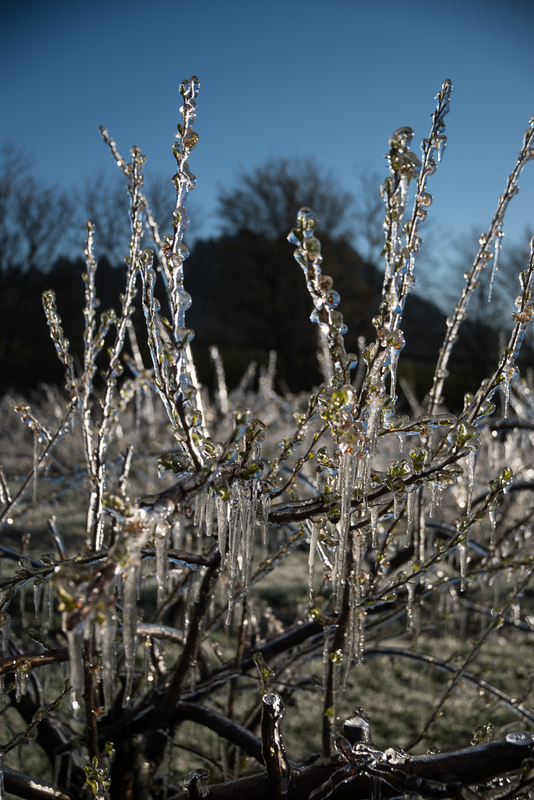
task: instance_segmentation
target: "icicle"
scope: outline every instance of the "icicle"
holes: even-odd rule
[[[474,484],[475,468],[478,451],[476,450],[471,450],[467,457],[467,462],[468,484],[467,490],[466,511],[467,515],[471,513],[471,507]]]
[[[406,442],[406,433],[402,432],[396,432],[396,435],[399,441],[399,447],[401,452],[403,452],[405,448]]]
[[[324,633],[323,652],[322,663],[323,667],[322,684],[323,690],[325,690],[328,684],[328,674],[329,664],[331,631],[333,630],[333,626],[329,626],[324,628]]]
[[[349,610],[348,629],[345,636],[344,651],[344,665],[342,683],[342,693],[345,694],[347,689],[349,673],[352,666],[352,662],[356,651],[356,643],[357,633],[356,628],[357,606],[356,593],[352,586],[349,597]]]
[[[0,702],[2,703],[4,702],[5,686],[5,675],[3,674],[1,675],[0,676]]]
[[[228,606],[228,611],[226,619],[226,625],[230,624],[232,616],[236,578],[238,573],[239,563],[239,552],[240,538],[239,534],[242,522],[241,518],[242,510],[242,487],[238,485],[232,488],[231,512],[229,522],[228,561],[229,559],[230,575]]]
[[[169,537],[167,528],[159,525],[156,531],[156,569],[157,591],[157,601],[158,607],[161,607],[166,597],[168,556]]]
[[[357,469],[356,481],[360,498],[362,498],[366,505],[366,499],[369,492],[369,485],[372,462],[372,453],[365,451],[359,458]]]
[[[65,630],[66,624],[66,615],[64,611],[63,628],[67,637],[69,657],[69,682],[73,689],[72,700],[72,707],[74,712],[77,712],[79,708],[79,700],[83,693],[83,687],[84,683],[82,655],[83,643],[83,631],[80,626],[72,630]]]
[[[501,240],[504,235],[503,231],[499,229],[495,234],[494,245],[494,257],[489,289],[488,294],[488,303],[491,302],[494,283],[495,276],[498,269],[498,260],[500,252],[502,248]]]
[[[260,521],[262,533],[262,542],[264,547],[267,547],[268,543],[268,518],[270,513],[271,503],[271,497],[268,495],[263,495],[260,499],[260,515],[258,515],[258,520]]]
[[[44,585],[43,610],[41,621],[41,627],[45,635],[49,631],[52,625],[53,599],[53,588],[51,580],[47,580]]]
[[[245,550],[245,571],[244,580],[245,588],[248,588],[252,573],[254,550],[254,543],[257,499],[253,496],[247,498],[245,513],[246,514],[244,528]]]
[[[339,472],[339,478],[341,494],[341,515],[337,527],[338,527],[340,543],[339,548],[339,555],[337,576],[338,577],[336,593],[339,601],[341,595],[339,581],[343,579],[346,556],[349,534],[350,521],[352,508],[351,507],[355,477],[356,466],[354,456],[348,453],[344,453],[342,457]]]
[[[4,800],[5,795],[4,792],[4,752],[0,750],[0,800]]]
[[[390,359],[390,377],[391,381],[390,388],[390,396],[396,400],[396,389],[397,371],[397,367],[401,350],[401,346],[389,347]],[[402,336],[402,348],[404,345],[404,339]],[[400,330],[395,333],[400,334]]]
[[[431,503],[429,512],[429,516],[433,518],[435,513],[435,509],[441,505],[441,500],[442,488],[438,481],[433,481],[430,483],[431,495]]]
[[[412,533],[414,521],[414,517],[415,505],[417,495],[415,491],[413,491],[407,494],[407,515],[406,530],[404,544],[405,548],[410,547],[412,538]]]
[[[25,609],[26,597],[26,585],[20,587],[18,594],[19,594],[19,606],[21,619],[23,628],[28,628],[28,621],[26,615]]]
[[[196,500],[194,513],[193,524],[197,529],[197,535],[201,536],[201,528],[204,517],[206,495],[204,493],[197,496]]]
[[[509,408],[511,381],[507,376],[504,376],[504,380],[501,386],[502,391],[504,395],[504,401],[503,418],[506,419],[508,418]]]
[[[221,563],[224,563],[226,554],[227,538],[227,522],[228,504],[223,498],[217,497],[216,502],[217,518],[218,540],[218,544],[221,555]]]
[[[372,540],[371,544],[373,549],[378,549],[378,529],[379,507],[380,506],[376,505],[371,507],[370,511],[371,525],[371,536]]]
[[[5,610],[0,613],[0,625],[1,641],[2,651],[6,653],[8,646],[9,636],[11,621],[11,617]]]
[[[310,534],[310,539],[308,563],[309,573],[309,597],[310,605],[313,605],[313,602],[315,590],[315,572],[314,568],[315,564],[315,556],[320,526],[311,522],[307,521]]]
[[[35,613],[35,619],[39,621],[39,612],[42,590],[43,586],[41,581],[38,579],[34,581],[33,588],[34,605]]]
[[[146,690],[149,687],[153,679],[153,666],[151,656],[151,641],[150,636],[146,636],[143,643],[143,674]]]
[[[465,587],[466,578],[467,558],[467,546],[465,542],[463,542],[458,544],[460,560],[460,564],[461,586],[460,591],[464,593]]]
[[[109,710],[113,701],[113,681],[115,673],[116,651],[116,647],[117,615],[112,611],[107,611],[105,615],[105,623],[101,631],[103,669],[102,674],[102,682],[105,708]]]
[[[183,542],[182,541],[182,520],[178,519],[174,523],[172,530],[172,547],[175,549],[182,549]]]
[[[39,436],[36,431],[34,434],[33,462],[33,504],[37,503],[38,493],[38,484],[39,458]]]
[[[409,581],[406,585],[408,595],[407,604],[407,630],[409,631],[413,630],[414,624],[414,600],[416,584],[414,581]]]
[[[18,704],[21,700],[22,695],[26,693],[27,684],[26,675],[25,677],[20,669],[19,670],[20,665],[18,665],[15,670],[15,679],[16,691],[15,693],[16,701]]]
[[[395,494],[394,497],[394,518],[398,520],[401,514],[401,507],[403,498]]]
[[[352,581],[354,586],[356,602],[359,603],[361,599],[361,565],[363,549],[363,537],[364,535],[361,530],[356,530],[353,535],[352,542],[353,572],[353,577]]]
[[[132,692],[135,673],[135,658],[137,642],[136,630],[137,622],[137,579],[136,575],[137,571],[135,564],[131,564],[124,575],[124,583],[123,590],[124,594],[123,615],[123,641],[126,670],[126,679],[123,702],[123,707],[127,706],[130,700]]]
[[[211,537],[213,530],[213,517],[215,502],[215,498],[213,492],[210,491],[207,495],[206,505],[205,520],[205,532],[207,537]]]
[[[355,660],[357,666],[361,665],[363,657],[363,652],[365,637],[365,625],[366,611],[362,608],[357,608],[356,633]]]

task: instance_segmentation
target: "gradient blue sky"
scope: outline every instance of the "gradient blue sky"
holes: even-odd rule
[[[273,155],[311,155],[333,168],[348,189],[353,188],[356,163],[364,163],[386,175],[384,155],[390,133],[400,126],[411,125],[418,140],[427,134],[435,95],[446,77],[455,84],[446,128],[449,139],[446,155],[429,188],[436,198],[431,212],[443,233],[443,253],[450,240],[475,228],[486,229],[516,158],[523,133],[534,110],[534,0],[450,0],[446,2],[335,0],[271,0],[267,3],[250,0],[145,1],[19,0],[3,7],[0,20],[0,142],[10,139],[34,153],[37,172],[46,181],[71,186],[98,169],[115,169],[96,126],[106,125],[125,154],[133,143],[141,146],[148,158],[146,170],[172,175],[174,162],[171,151],[180,105],[180,80],[197,73],[201,81],[197,127],[201,139],[189,163],[199,182],[192,197],[201,212],[204,235],[217,230],[213,210],[217,187],[233,181],[239,169],[252,167]],[[523,172],[520,193],[508,209],[505,244],[520,240],[527,225],[534,227],[534,161]]]

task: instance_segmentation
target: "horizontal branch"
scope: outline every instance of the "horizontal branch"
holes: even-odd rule
[[[212,709],[195,703],[181,702],[176,707],[176,713],[173,721],[190,720],[213,730],[218,736],[241,748],[249,756],[264,764],[260,739],[243,726]]]
[[[532,735],[521,732],[508,734],[506,739],[447,752],[409,757],[395,764],[396,781],[404,775],[407,784],[415,785],[417,780],[438,782],[449,789],[454,782],[467,786],[487,783],[500,775],[519,770],[525,758],[532,758],[534,751]],[[338,756],[332,759],[315,764],[303,771],[293,772],[287,793],[287,800],[308,800],[311,793],[323,786],[346,762]],[[272,787],[265,773],[226,783],[208,786],[207,800],[237,800],[241,797],[246,797],[250,800],[272,800]],[[372,787],[370,777],[361,773],[337,787],[331,796],[336,800],[352,800],[371,796]],[[380,778],[382,797],[399,796],[399,789],[388,785],[384,769],[384,778]],[[189,800],[189,793],[183,792],[173,796],[168,800]],[[386,767],[390,762],[385,758],[376,762]]]
[[[27,653],[0,659],[0,675],[4,675],[16,669],[19,665],[24,664],[30,670],[40,666],[68,661],[69,657],[67,648],[58,648],[60,649],[36,653]]]
[[[14,770],[4,766],[4,786],[6,791],[15,796],[29,800],[74,800],[75,796],[62,789],[56,789],[49,783]]]

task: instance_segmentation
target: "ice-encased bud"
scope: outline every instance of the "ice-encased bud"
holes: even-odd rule
[[[199,91],[200,87],[200,82],[199,78],[195,75],[191,77],[189,81],[191,93],[193,97],[196,97]]]
[[[398,747],[394,746],[389,748],[385,750],[384,755],[387,761],[391,764],[397,765],[398,764],[404,764],[407,760],[409,758],[408,754]]]
[[[346,719],[343,724],[343,736],[353,745],[364,742],[371,742],[371,726],[369,720],[362,713],[358,713]]]
[[[318,226],[318,219],[313,210],[307,207],[303,207],[298,211],[297,220],[299,228],[304,234],[306,237],[310,237]]]
[[[283,719],[285,715],[285,706],[282,697],[276,692],[269,692],[262,697],[262,702],[264,706],[268,706],[271,710],[273,717],[277,720]]]
[[[299,246],[302,244],[303,236],[302,231],[298,228],[293,228],[287,236],[287,240],[291,243]]]
[[[151,268],[153,264],[154,258],[154,252],[151,248],[147,248],[143,250],[140,259],[140,264],[141,268],[147,270]]]
[[[184,786],[192,799],[196,800],[207,797],[208,791],[204,784],[204,780],[210,776],[210,771],[206,769],[198,769],[190,772],[184,780]]]
[[[303,246],[309,256],[313,258],[319,256],[321,249],[321,243],[315,236],[310,236],[304,241]]]

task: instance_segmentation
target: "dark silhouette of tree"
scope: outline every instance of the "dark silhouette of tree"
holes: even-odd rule
[[[218,199],[218,215],[222,222],[224,233],[235,234],[244,229],[270,239],[285,236],[294,225],[297,212],[303,206],[313,207],[320,220],[320,231],[324,231],[334,239],[345,237],[350,230],[353,196],[342,187],[333,173],[321,167],[314,158],[272,158],[249,173],[243,172],[238,176],[235,187],[221,190]]]
[[[63,246],[73,218],[73,206],[67,192],[52,186],[45,186],[32,172],[31,157],[12,143],[7,143],[0,149],[0,272],[4,273],[11,268],[19,268],[23,271],[33,267],[45,270],[51,265]]]

